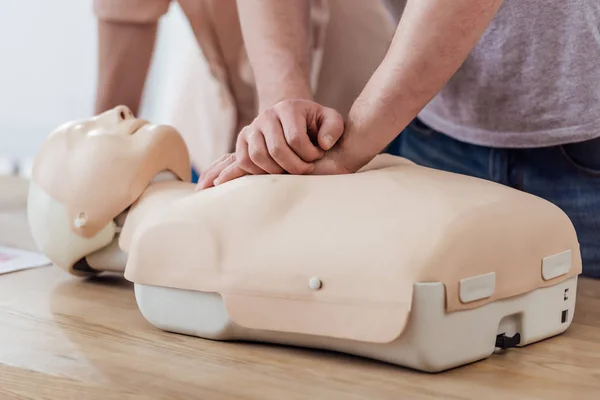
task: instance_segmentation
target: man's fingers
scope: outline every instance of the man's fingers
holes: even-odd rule
[[[219,174],[218,178],[214,180],[214,186],[220,185],[231,180],[239,178],[243,176],[248,175],[248,172],[240,168],[237,163],[233,163],[226,168]]]
[[[277,164],[271,157],[268,151],[266,143],[263,135],[257,132],[253,132],[247,137],[248,145],[248,153],[251,161],[263,170],[270,174],[281,174],[285,172],[282,167]]]
[[[248,141],[250,136],[255,136],[260,133],[254,131],[249,127],[245,127],[242,131],[238,137],[236,145],[236,161],[238,166],[242,169],[248,173],[256,175],[265,174],[265,170],[260,167],[254,163],[249,154]]]
[[[211,163],[207,169],[205,170],[211,170],[215,168],[218,165],[229,160],[232,156],[232,154],[228,153],[223,155]]]
[[[226,154],[211,164],[202,175],[195,189],[200,190],[209,188],[213,186],[213,182],[221,173],[224,169],[231,165],[235,163],[235,154]]]
[[[344,122],[342,116],[335,110],[327,107],[323,107],[320,111],[321,114],[317,139],[321,148],[326,151],[332,148],[342,135],[344,131]]]
[[[305,162],[313,162],[323,157],[324,153],[321,149],[313,144],[307,130],[307,122],[304,113],[300,113],[297,109],[290,107],[281,107],[277,112],[282,126],[286,141],[291,149]]]
[[[305,174],[310,172],[315,166],[302,160],[289,146],[283,133],[283,129],[278,118],[264,118],[261,122],[262,131],[269,153],[275,162],[286,171],[291,174]]]

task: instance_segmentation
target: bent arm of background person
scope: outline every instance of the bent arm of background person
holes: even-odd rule
[[[310,83],[310,55],[309,42],[310,0],[237,0],[238,9],[242,31],[250,63],[252,67],[259,97],[259,111],[272,106],[282,100],[287,99],[313,99]]]
[[[153,52],[157,33],[158,20],[169,8],[170,0],[94,0],[93,7],[98,20],[98,68],[95,107],[96,114],[100,113],[119,105],[127,105],[134,114],[138,114],[143,91]]]
[[[410,122],[419,112],[439,91],[458,69],[476,44],[502,4],[502,0],[408,0],[388,53],[353,105],[346,120],[346,131],[320,166],[313,173],[329,173],[328,163],[341,163],[345,170],[353,172],[361,168],[385,148]]]

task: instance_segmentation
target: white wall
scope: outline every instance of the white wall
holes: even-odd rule
[[[0,0],[0,166],[5,159],[15,160],[34,156],[45,137],[57,126],[69,120],[92,115],[96,76],[96,22],[92,12],[92,0]],[[161,22],[157,47],[147,86],[141,114],[160,123],[167,119],[168,103],[177,89],[173,80],[188,52],[194,50],[193,37],[186,21],[176,3]]]

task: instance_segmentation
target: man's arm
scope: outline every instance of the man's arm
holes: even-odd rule
[[[252,66],[257,86],[261,111],[285,99],[305,99],[312,100],[309,75],[310,67],[309,35],[310,9],[310,0],[237,0],[240,17],[240,21],[249,59]]]
[[[286,172],[293,174],[308,174],[314,169],[316,161],[322,158],[325,151],[330,149],[343,133],[343,119],[336,110],[322,106],[314,102],[310,85],[310,51],[309,46],[310,0],[237,0],[243,36],[255,79],[259,98],[259,116],[238,135],[235,154],[224,156],[205,171],[197,187],[206,188],[249,174],[280,174]]]
[[[157,22],[141,23],[117,22],[98,20],[98,76],[95,107],[96,115],[118,105],[127,105],[134,114],[138,114],[145,82],[149,68],[156,38]]]
[[[439,91],[459,68],[478,41],[502,4],[502,0],[408,0],[407,4],[388,53],[352,107],[346,121],[346,130],[331,152],[331,158],[351,172],[355,171],[365,165],[392,141]],[[315,173],[325,172],[316,168]]]

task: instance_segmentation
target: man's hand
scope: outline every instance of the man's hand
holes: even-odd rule
[[[323,157],[325,151],[329,150],[342,135],[344,128],[344,123],[341,115],[334,110],[308,100],[285,100],[261,112],[253,122],[242,130],[238,137],[235,154],[239,167],[251,174],[280,174],[286,172],[292,174],[304,174],[309,173],[313,170],[315,161]]]
[[[315,170],[317,160],[322,159],[326,151],[332,148],[342,135],[344,130],[343,117],[336,111],[308,100],[285,100],[261,112],[252,124],[244,128],[238,136],[235,153],[223,157],[211,165],[202,175],[198,188],[206,188],[212,186],[218,177],[218,184],[249,174],[309,174]]]
[[[228,154],[225,154],[215,161],[202,173],[195,190],[206,189],[220,184],[223,182],[229,181],[249,174],[240,168],[236,161],[235,153]]]

